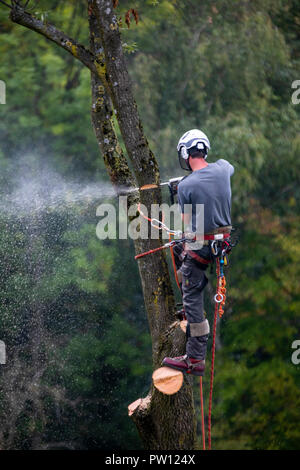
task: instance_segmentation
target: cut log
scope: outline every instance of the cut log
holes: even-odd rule
[[[140,398],[136,400],[128,406],[128,415],[131,416],[134,412],[140,405],[142,403],[142,399]]]
[[[183,383],[183,374],[181,371],[175,370],[169,367],[162,367],[156,370],[155,370],[152,376],[153,382],[155,387],[160,391],[165,394],[170,395],[177,393],[181,387]]]
[[[131,416],[138,410],[140,412],[145,412],[150,405],[151,403],[151,396],[150,394],[146,396],[148,397],[142,398],[144,399],[140,398],[136,400],[128,406],[128,415]]]

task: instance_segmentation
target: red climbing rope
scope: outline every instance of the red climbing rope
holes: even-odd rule
[[[212,352],[211,368],[210,381],[209,404],[208,421],[208,449],[211,450],[211,428],[212,406],[212,397],[213,391],[214,373],[215,351],[216,339],[217,317],[219,313],[219,318],[221,318],[224,312],[223,308],[225,304],[226,298],[226,280],[224,275],[220,268],[220,259],[216,257],[216,266],[217,282],[215,300],[214,322],[213,327]]]
[[[213,331],[212,352],[211,366],[210,383],[209,401],[208,422],[208,449],[211,450],[211,426],[212,404],[213,385],[214,377],[214,372],[215,350],[216,329],[217,323],[217,315],[219,306],[217,302],[215,306],[214,319]]]
[[[165,244],[165,245],[157,247],[158,248],[153,249],[143,253],[141,253],[135,256],[135,259],[138,259],[149,254],[159,251],[166,248],[170,247],[170,245],[169,244]]]
[[[202,378],[200,375],[200,394],[201,412],[201,416],[202,432],[202,436],[203,450],[206,450],[205,441],[205,430],[204,413],[203,394]]]

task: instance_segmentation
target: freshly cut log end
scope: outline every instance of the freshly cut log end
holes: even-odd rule
[[[180,327],[183,332],[186,333],[187,325],[188,321],[187,323],[187,320],[182,320],[180,323]]]
[[[150,405],[151,403],[151,394],[148,394],[144,399],[140,398],[136,400],[128,406],[128,415],[131,416],[137,411],[143,413],[145,413]]]
[[[153,382],[155,387],[161,392],[165,394],[170,395],[177,393],[180,389],[183,383],[183,372],[173,369],[169,367],[162,367],[156,370],[155,370],[152,376]]]
[[[140,398],[136,400],[128,406],[128,415],[131,416],[132,416],[132,415],[137,408],[141,405],[142,401],[142,399]]]

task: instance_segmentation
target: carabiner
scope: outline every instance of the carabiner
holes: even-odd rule
[[[218,255],[218,249],[217,242],[215,239],[213,242],[212,240],[211,246],[211,250],[213,255],[216,256]]]

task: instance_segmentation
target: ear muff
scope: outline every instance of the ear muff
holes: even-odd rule
[[[196,153],[201,152],[205,160],[207,157],[207,149],[206,145],[202,142],[198,142],[195,146],[190,148],[191,149],[187,149],[185,145],[182,145],[179,150],[178,153],[179,160],[181,168],[185,170],[190,171],[192,170],[189,164],[189,156],[193,156],[194,153],[196,157]]]
[[[179,151],[179,156],[185,160],[189,160],[188,159],[189,156],[188,151],[185,146],[181,146],[180,150]]]
[[[191,171],[191,168],[188,161],[189,155],[187,150],[185,146],[181,146],[181,147],[178,152],[179,162],[182,169],[186,171]]]

